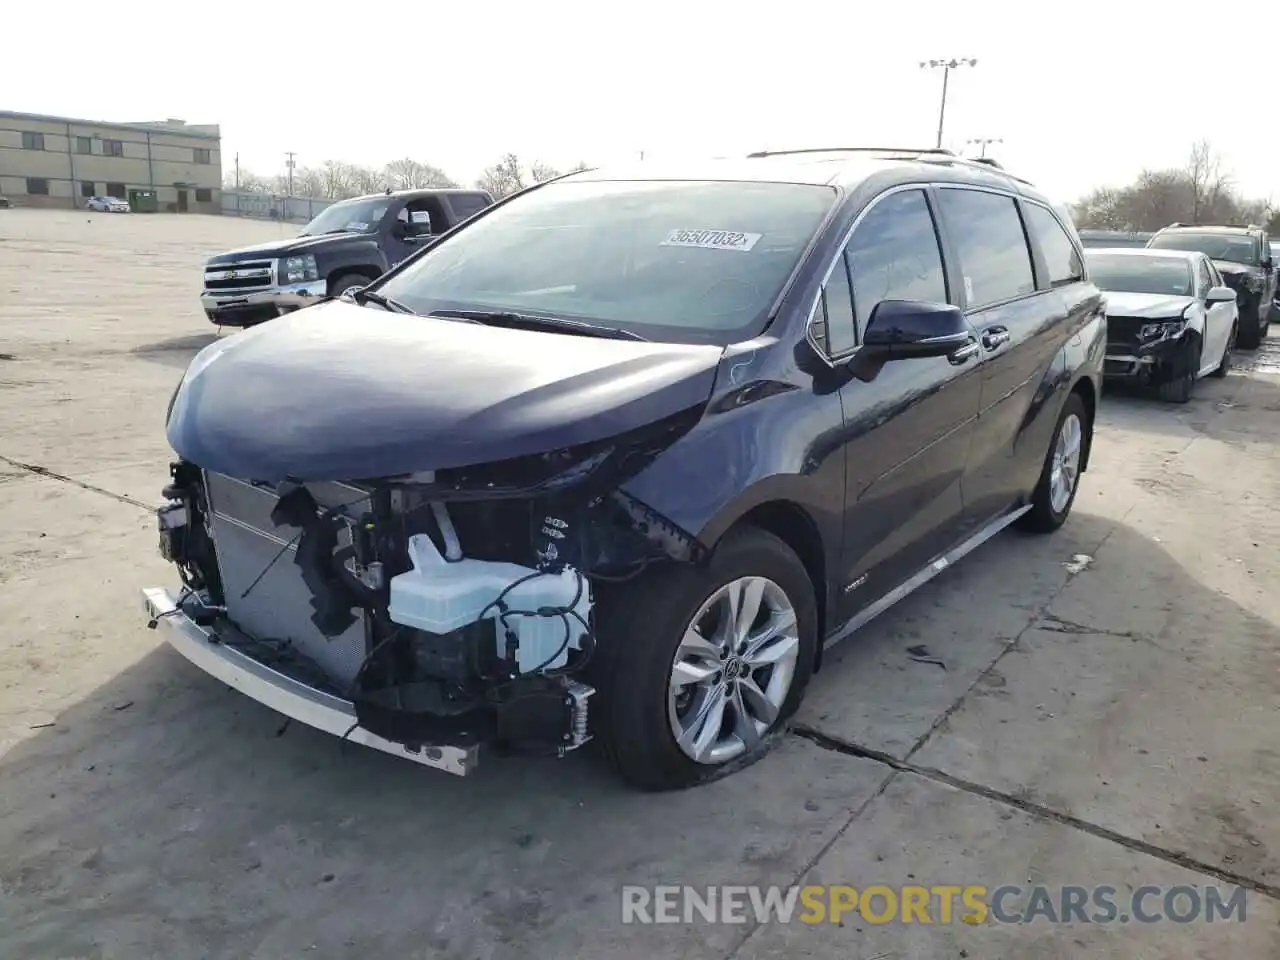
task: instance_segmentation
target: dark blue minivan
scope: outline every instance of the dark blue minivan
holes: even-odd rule
[[[1106,336],[1103,298],[1090,280],[1072,219],[1019,177],[943,151],[854,148],[756,154],[738,159],[579,172],[526,190],[481,212],[367,287],[214,343],[194,359],[170,403],[166,433],[177,455],[159,519],[161,552],[179,568],[183,588],[144,590],[150,620],[195,664],[291,718],[425,765],[465,775],[485,750],[561,755],[595,739],[629,781],[646,789],[688,786],[759,757],[800,701],[824,650],[1009,525],[1047,534],[1066,521],[1090,454]]]

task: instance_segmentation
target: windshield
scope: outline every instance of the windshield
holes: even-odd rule
[[[763,327],[769,309],[837,197],[833,187],[780,183],[681,181],[571,181],[545,185],[490,212],[437,245],[377,289],[422,314],[441,309],[508,311],[580,320],[628,330],[654,340],[727,344],[755,336]]]
[[[300,232],[299,236],[310,236],[345,231],[366,233],[375,229],[386,213],[390,203],[388,199],[380,198],[366,198],[339,202],[328,207],[317,216]]]
[[[1148,248],[1203,252],[1212,259],[1256,266],[1259,262],[1256,242],[1252,237],[1220,234],[1178,232],[1162,234],[1152,239]]]
[[[1194,283],[1190,260],[1179,257],[1159,257],[1116,254],[1086,253],[1091,280],[1103,291],[1180,296],[1192,296]]]

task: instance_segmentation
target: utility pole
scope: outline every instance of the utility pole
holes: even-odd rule
[[[235,155],[235,189],[238,195],[240,189],[241,182],[240,175],[240,159],[238,151]]]
[[[949,59],[933,59],[919,62],[919,68],[924,69],[943,69],[943,79],[937,131],[936,148],[940,149],[942,145],[949,76],[950,70],[963,66],[977,66],[977,58],[953,58]]]
[[[967,141],[967,144],[980,146],[981,150],[980,157],[985,158],[987,146],[993,144],[999,144],[1003,143],[1002,138],[972,138]]]
[[[295,158],[296,154],[292,151],[288,151],[286,154],[287,183],[288,182],[287,192],[288,198],[293,198],[293,184],[294,172],[296,164]]]

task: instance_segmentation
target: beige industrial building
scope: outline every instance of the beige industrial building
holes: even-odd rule
[[[113,196],[128,200],[141,210],[153,204],[158,211],[220,213],[221,163],[219,126],[196,125],[173,119],[152,123],[113,123],[0,111],[0,196],[6,196],[14,206],[83,207],[90,196]]]

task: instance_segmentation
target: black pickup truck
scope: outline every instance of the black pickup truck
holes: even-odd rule
[[[328,206],[294,238],[272,241],[219,254],[206,260],[201,301],[207,317],[216,325],[249,326],[365,285],[448,230],[494,203],[492,198],[482,191],[447,189],[394,191],[349,199]]]

